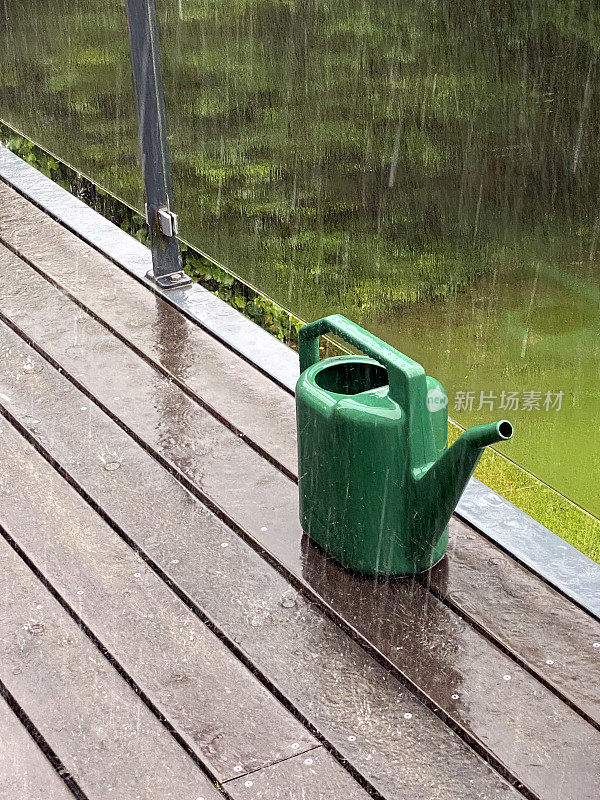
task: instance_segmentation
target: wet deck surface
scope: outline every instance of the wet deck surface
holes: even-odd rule
[[[449,555],[429,576],[382,583],[347,573],[304,538],[298,522],[293,397],[0,181],[0,464],[0,797],[117,799],[356,800],[367,797],[420,800],[488,800],[523,797],[544,800],[598,800],[600,780],[600,624],[460,521],[452,520]]]

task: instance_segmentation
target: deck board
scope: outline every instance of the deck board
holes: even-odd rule
[[[0,222],[0,236],[70,295],[171,376],[221,418],[232,419],[241,432],[284,469],[296,475],[295,431],[293,398],[238,357],[228,351],[165,302],[155,297],[121,270],[0,181],[0,201],[5,200],[11,211]],[[600,726],[600,698],[595,688],[598,656],[593,643],[600,641],[600,623],[589,616],[457,519],[452,519],[452,539],[444,566],[433,571],[431,588],[461,614],[467,616],[493,639],[596,725]],[[39,234],[32,238],[21,220],[25,213]],[[178,341],[182,352],[174,358],[169,342]],[[482,580],[481,564],[486,570]]]
[[[4,699],[0,695],[0,797],[12,800],[72,800],[73,796],[25,728]]]
[[[366,800],[369,796],[322,748],[303,755],[290,759],[245,777],[230,781],[226,787],[233,800],[306,800],[330,800],[337,797],[344,800]]]
[[[0,383],[5,474],[0,521],[100,640],[123,664],[174,727],[168,745],[189,759],[176,736],[222,781],[229,797],[288,798],[364,797],[355,774],[380,798],[492,798],[518,795],[541,800],[595,800],[600,777],[598,659],[600,624],[459,520],[453,520],[449,556],[427,578],[382,583],[347,573],[304,538],[297,519],[293,399],[242,359],[0,182],[0,202],[9,209],[0,219],[0,280],[2,284],[0,343],[4,366]],[[291,717],[255,679],[229,681],[247,687],[241,707],[247,734],[227,726],[228,707],[198,690],[187,698],[178,681],[169,681],[168,667],[185,660],[194,676],[204,674],[213,685],[226,685],[225,674],[247,675],[246,665],[298,719]],[[255,737],[250,720],[257,688],[271,715],[310,748],[316,744],[306,727],[316,732],[349,773],[323,747],[285,759],[277,723]],[[213,753],[184,737],[199,711],[214,702],[212,724],[224,733]],[[198,633],[192,657],[173,631],[189,627]],[[142,580],[124,604],[125,577],[136,563]],[[43,705],[20,693],[53,737]],[[67,736],[69,720],[56,742],[73,759]],[[29,483],[37,489],[17,497],[10,487]],[[74,581],[89,581],[90,591],[78,596]],[[89,529],[102,548],[91,548],[82,532]],[[27,452],[23,458],[9,458],[10,444]],[[94,645],[79,631],[78,652]],[[213,638],[219,655],[199,646]],[[57,498],[33,507],[36,497]],[[21,433],[43,454],[32,452]]]
[[[3,643],[1,676],[5,685],[90,800],[104,800],[108,797],[136,800],[171,797],[176,791],[178,800],[193,800],[201,795],[210,800],[217,800],[219,794],[204,774],[92,644],[81,630],[5,541],[0,536],[0,594],[4,602],[0,614],[0,639]]]

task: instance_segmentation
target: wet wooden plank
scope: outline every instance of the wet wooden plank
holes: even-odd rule
[[[0,695],[0,797],[12,800],[72,800],[73,796],[40,749],[4,699]]]
[[[296,471],[294,398],[172,307],[149,291],[100,254],[5,184],[0,180],[0,205],[3,210],[0,220],[0,237],[21,253],[108,323],[143,353],[154,360],[257,444],[291,471]]]
[[[369,796],[322,747],[305,754],[292,758],[273,766],[229,782],[225,788],[233,800],[306,800],[366,800]]]
[[[435,568],[423,582],[430,585],[440,597],[444,598],[521,660],[526,666],[554,687],[589,718],[600,726],[600,692],[598,682],[591,677],[600,672],[600,623],[591,617],[527,570],[518,565],[511,557],[494,547],[460,520],[453,518],[450,524],[450,539],[448,563]]]
[[[125,670],[219,783],[312,748],[318,743],[298,721],[271,695],[216,636],[199,620],[36,451],[13,429],[6,425],[0,438],[0,496],[5,499],[0,510],[0,524]]]
[[[229,418],[295,475],[296,471],[295,432],[293,398],[242,361],[230,370],[228,351],[166,304],[159,300],[91,248],[5,185],[0,185],[0,198],[6,199],[9,212],[0,222],[0,234],[76,298],[197,395],[208,401],[218,413]],[[597,650],[592,645],[600,640],[600,625],[476,533],[454,519],[447,563],[432,573],[432,588],[495,640],[592,721],[600,726],[600,694],[596,688]],[[181,344],[181,356],[173,354],[167,343],[176,340]],[[33,238],[23,218],[36,225],[37,236]]]
[[[146,800],[150,797],[190,800],[203,796],[208,800],[218,800],[220,795],[207,778],[97,650],[8,544],[0,536],[0,595],[3,599],[0,615],[0,639],[3,643],[0,674],[8,689],[90,800],[104,800],[109,797]]]
[[[408,791],[415,800],[453,800],[458,796],[466,800],[495,799],[516,796],[516,792],[397,680],[267,563],[257,553],[210,512],[101,411],[4,326],[0,324],[0,349],[5,367],[0,376],[0,401],[28,428],[53,459],[78,480],[88,493],[142,548],[149,563],[162,570],[243,653],[316,730],[385,797],[394,798]]]

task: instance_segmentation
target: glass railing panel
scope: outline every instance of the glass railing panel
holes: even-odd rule
[[[0,118],[78,170],[138,208],[143,208],[143,189],[138,156],[139,149],[125,6],[120,0],[3,0],[0,9]]]
[[[600,276],[598,255],[600,227],[600,98],[597,91],[600,18],[594,1],[567,8],[560,3],[507,4],[339,0],[333,3],[172,1],[162,25],[168,110],[173,140],[173,159],[184,233],[211,256],[307,320],[333,312],[343,312],[424,364],[449,390],[451,416],[464,425],[506,416],[515,423],[516,437],[498,449],[594,514],[600,515],[600,422]]]

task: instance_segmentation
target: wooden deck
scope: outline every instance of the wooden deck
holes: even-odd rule
[[[596,800],[600,795],[600,623],[459,520],[452,520],[450,554],[429,576],[383,583],[348,574],[304,538],[298,522],[293,397],[5,184],[0,182],[0,466],[0,797],[9,799],[168,800],[355,800],[371,797],[389,800],[492,800],[522,797],[541,800]]]

